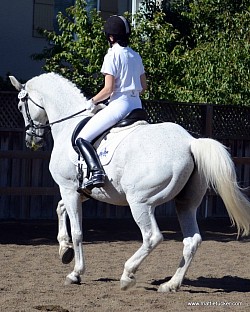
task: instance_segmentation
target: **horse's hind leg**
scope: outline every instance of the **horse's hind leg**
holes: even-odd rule
[[[158,290],[160,292],[173,292],[177,291],[180,287],[197,249],[201,243],[202,240],[200,235],[196,221],[195,212],[196,214],[196,209],[194,210],[183,211],[183,213],[178,213],[180,223],[184,237],[183,242],[184,246],[183,251],[183,256],[176,272],[171,279],[167,282],[161,285]]]
[[[155,219],[154,212],[154,208],[151,208],[144,204],[134,204],[130,205],[132,214],[135,220],[141,231],[143,240],[143,244],[131,258],[127,260],[125,264],[123,273],[120,281],[122,290],[126,290],[136,284],[135,276],[134,275],[139,266],[142,262],[150,253],[163,239],[163,237],[159,229]]]
[[[173,292],[177,291],[180,287],[182,283],[186,273],[197,250],[202,241],[197,222],[196,217],[196,211],[198,206],[199,206],[206,191],[206,185],[205,181],[201,181],[196,171],[189,180],[188,183],[182,191],[177,197],[175,201],[176,203],[176,209],[182,232],[184,237],[183,242],[184,246],[183,251],[183,256],[176,272],[171,279],[167,282],[161,285],[158,290],[160,292]]]
[[[70,237],[67,230],[67,214],[66,209],[62,200],[61,199],[58,203],[57,209],[56,209],[58,217],[58,234],[57,239],[59,243],[59,255],[63,264],[67,264],[71,262],[73,260],[74,256],[74,250],[71,242],[70,241]]]

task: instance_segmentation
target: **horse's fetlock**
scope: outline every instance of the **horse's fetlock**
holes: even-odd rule
[[[154,236],[154,241],[155,241],[157,245],[162,242],[164,238],[162,234],[160,233],[158,233],[158,234]]]
[[[78,271],[77,273],[80,275],[83,275],[85,273],[86,269],[85,267],[79,270]]]
[[[61,246],[67,246],[69,244],[70,240],[71,239],[67,236],[65,235],[58,235],[57,237],[57,241],[59,242]]]
[[[56,210],[56,211],[58,215],[62,215],[65,211],[65,207],[63,202],[61,199],[58,203]]]
[[[202,242],[202,238],[200,234],[196,233],[194,236],[194,239],[197,245],[197,248]]]

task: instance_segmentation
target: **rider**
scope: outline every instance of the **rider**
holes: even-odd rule
[[[91,190],[95,187],[103,187],[105,179],[105,173],[95,149],[91,143],[96,137],[125,117],[130,112],[134,109],[143,107],[139,96],[143,93],[146,88],[146,78],[142,61],[140,55],[128,46],[131,29],[128,20],[121,16],[114,15],[107,20],[104,26],[105,35],[110,45],[110,48],[105,56],[101,70],[105,80],[103,89],[87,102],[87,109],[93,109],[96,104],[110,97],[110,101],[108,105],[91,118],[81,131],[76,140],[76,144],[84,159],[92,175],[90,179],[83,186],[78,188],[78,193],[85,189]]]

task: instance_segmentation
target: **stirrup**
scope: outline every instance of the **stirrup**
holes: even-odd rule
[[[104,186],[105,181],[105,177],[106,177],[105,173],[101,171],[97,172],[94,172],[92,177],[86,182],[81,186],[81,184],[77,190],[77,192],[81,193],[85,190],[91,191],[92,189],[96,187],[99,188],[103,186]]]

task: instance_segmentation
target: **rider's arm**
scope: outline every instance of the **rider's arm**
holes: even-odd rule
[[[145,73],[141,75],[140,78],[141,83],[142,87],[142,91],[140,93],[141,96],[145,91],[147,88],[146,76]]]
[[[113,75],[105,74],[105,83],[103,89],[101,89],[101,91],[92,98],[92,102],[95,104],[102,101],[106,100],[112,93],[114,89],[115,79]]]

